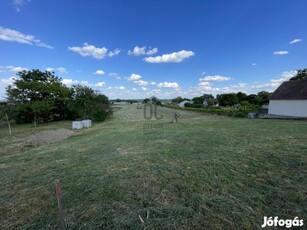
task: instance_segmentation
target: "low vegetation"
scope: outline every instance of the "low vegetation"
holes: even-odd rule
[[[243,119],[213,115],[190,111],[177,110],[156,106],[159,119],[144,119],[143,109],[137,109],[137,105],[115,105],[113,118],[101,123],[95,123],[92,128],[75,131],[74,135],[62,141],[36,147],[27,146],[0,154],[0,215],[0,229],[59,229],[57,203],[55,197],[55,180],[60,179],[62,190],[62,203],[66,223],[69,229],[259,229],[263,221],[263,216],[277,216],[283,219],[303,218],[307,216],[306,200],[307,182],[307,121]],[[39,125],[35,130],[30,124],[12,126],[13,133],[12,137],[0,137],[1,148],[13,145],[17,139],[20,144],[28,135],[50,129],[69,128],[70,123],[52,122],[48,124]],[[176,111],[181,115],[178,124],[171,123],[172,116]],[[7,131],[0,128],[2,134]]]

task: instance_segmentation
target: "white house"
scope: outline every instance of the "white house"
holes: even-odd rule
[[[307,118],[307,79],[302,80],[296,80],[283,82],[275,91],[270,97],[268,114],[272,117],[276,116],[277,117],[288,117]]]

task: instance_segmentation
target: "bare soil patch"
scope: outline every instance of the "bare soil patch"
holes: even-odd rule
[[[27,139],[25,143],[28,144],[36,146],[39,145],[52,143],[60,141],[65,139],[71,136],[74,132],[71,130],[63,128],[60,129],[43,131],[36,134],[32,135]]]

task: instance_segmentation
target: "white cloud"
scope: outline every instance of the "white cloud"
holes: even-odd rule
[[[174,82],[162,82],[164,83],[159,83],[158,86],[160,88],[179,88],[179,87],[178,83]]]
[[[0,86],[5,87],[9,85],[12,85],[16,78],[14,77],[9,77],[11,78],[1,79],[0,80]]]
[[[150,82],[150,85],[157,85],[157,83],[155,82]]]
[[[141,47],[135,46],[133,50],[132,51],[130,50],[128,51],[128,55],[140,56],[141,55],[152,55],[158,52],[158,49],[157,48],[153,48],[149,47],[148,50],[146,46]]]
[[[0,40],[16,42],[24,44],[28,44],[46,48],[53,49],[53,47],[42,42],[38,39],[37,39],[32,35],[24,34],[18,31],[14,30],[8,28],[0,27]]]
[[[145,55],[146,52],[145,51],[146,47],[144,46],[145,47],[141,47],[135,46],[132,52],[131,50],[128,51],[128,55],[134,55],[136,56]]]
[[[276,51],[272,53],[275,55],[285,55],[289,53],[288,51]]]
[[[111,57],[119,55],[120,51],[119,49],[115,49],[114,51],[110,51],[108,54],[109,57]]]
[[[148,85],[148,82],[143,80],[136,80],[138,81],[134,81],[132,82],[140,86],[144,86]]]
[[[157,48],[153,48],[149,50],[148,50],[146,54],[148,55],[152,55],[158,52],[158,49]]]
[[[217,75],[213,75],[211,76],[207,76],[198,80],[203,81],[216,81],[218,82],[227,81],[231,79],[228,77]]]
[[[269,80],[269,82],[262,84],[255,84],[250,86],[251,89],[257,89],[257,91],[262,91],[262,90],[266,91],[270,91],[271,92],[275,90],[279,85],[285,81],[287,81],[291,78],[297,74],[297,71],[283,71],[281,75],[276,78],[272,79]]]
[[[302,39],[295,39],[291,41],[288,43],[291,44],[297,43],[302,41]]]
[[[108,76],[113,77],[118,80],[122,79],[121,78],[118,73],[116,73],[112,72],[108,74]]]
[[[137,89],[135,88],[131,89],[134,91],[137,91]]]
[[[257,64],[256,63],[252,63],[252,66],[257,66]]]
[[[68,79],[62,79],[62,81],[61,82],[65,85],[69,87],[73,85],[76,85],[80,83],[78,80]]]
[[[113,86],[115,87],[109,86],[108,89],[110,90],[114,89],[119,90],[124,90],[127,89],[123,86]]]
[[[30,0],[13,0],[12,2],[15,7],[16,11],[19,12],[21,11],[21,7],[27,3],[32,1]]]
[[[103,82],[99,82],[94,85],[97,87],[102,87],[107,83]]]
[[[102,70],[98,70],[93,74],[100,75],[104,75],[106,73]]]
[[[191,51],[182,50],[178,52],[174,52],[170,54],[164,54],[161,56],[151,57],[147,57],[143,59],[145,61],[149,63],[172,63],[170,62],[177,63],[182,62],[183,60],[195,55],[196,54],[192,51]]]
[[[108,49],[104,47],[100,48],[90,44],[84,43],[82,47],[68,47],[68,50],[79,54],[84,57],[89,56],[91,56],[96,59],[102,59],[106,57],[107,56],[112,57],[117,55],[121,52],[120,51],[119,49],[115,49],[115,50],[108,53]]]
[[[13,84],[16,78],[12,77],[8,78],[6,78],[0,79],[0,100],[1,100],[5,98],[6,91],[6,87],[10,85],[14,85]]]
[[[24,67],[8,66],[0,66],[0,72],[19,72],[25,70],[27,71],[28,69]]]
[[[59,71],[59,73],[63,74],[67,74],[69,72],[65,69],[67,68],[62,67],[58,67],[60,68],[55,69]]]
[[[142,90],[145,91],[148,89],[145,87],[141,87]]]
[[[74,85],[78,85],[78,84],[87,86],[92,87],[93,85],[94,84],[90,84],[88,81],[80,80],[82,81],[70,79],[62,79],[62,81],[61,82],[67,86],[70,87]]]
[[[138,80],[142,78],[140,75],[136,74],[133,74],[126,80],[130,81],[134,81]]]
[[[45,69],[47,70],[46,71],[52,72],[56,70],[57,71],[61,74],[66,74],[69,72],[65,69],[67,68],[61,67],[55,68],[49,67]]]

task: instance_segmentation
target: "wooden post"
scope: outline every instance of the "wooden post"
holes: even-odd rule
[[[61,229],[64,230],[66,229],[65,224],[64,218],[63,211],[61,204],[61,198],[62,194],[61,192],[60,183],[58,179],[56,181],[56,194],[58,205],[59,214],[59,218],[61,226]]]
[[[12,131],[11,133],[11,128],[9,120],[7,113],[5,113],[7,122],[8,123],[9,133],[11,137]]]

